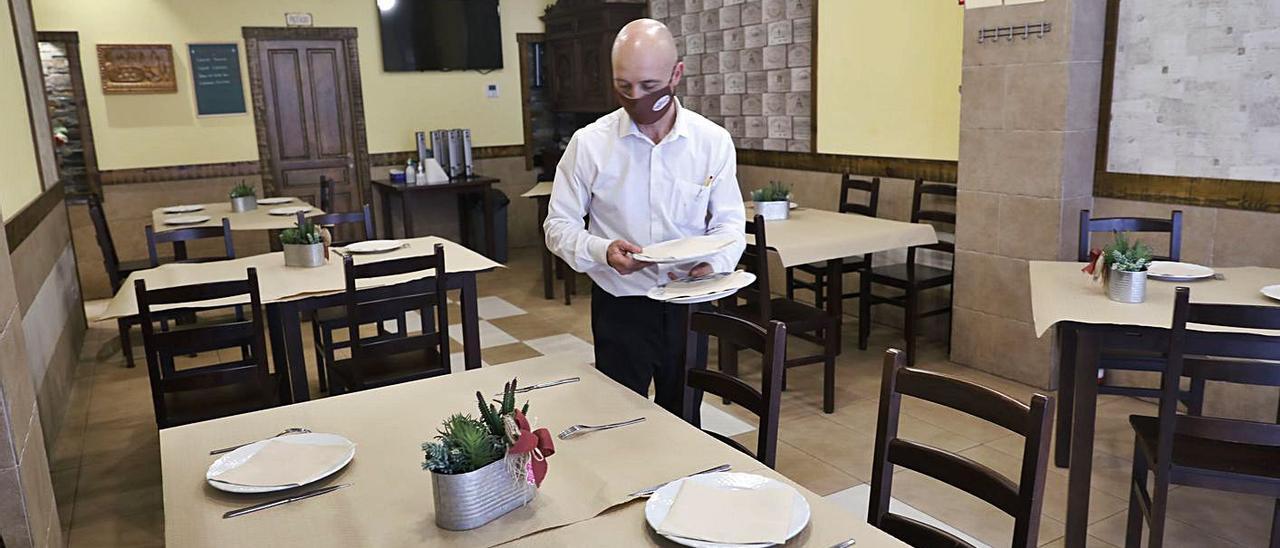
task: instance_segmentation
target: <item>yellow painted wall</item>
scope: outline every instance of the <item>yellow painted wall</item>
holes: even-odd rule
[[[8,219],[37,197],[41,192],[38,164],[30,127],[30,117],[19,56],[14,38],[11,14],[7,3],[0,7],[0,216]]]
[[[249,94],[241,26],[284,26],[285,12],[311,12],[316,26],[357,27],[368,145],[371,153],[412,150],[414,131],[458,127],[471,128],[475,146],[522,144],[523,138],[516,32],[543,32],[539,17],[550,0],[504,0],[500,2],[504,69],[483,75],[473,72],[385,73],[382,68],[377,10],[375,0],[34,0],[37,29],[79,31],[90,114],[92,118],[100,169],[113,169],[253,160],[258,159],[252,111],[240,116],[196,118],[186,43],[193,42],[236,42],[240,45],[246,102]],[[174,48],[178,85],[177,94],[102,95],[95,48],[98,43],[168,43]],[[500,98],[485,98],[485,84],[499,84]]]
[[[817,129],[817,151],[827,153],[949,160],[958,160],[963,8],[953,0],[824,0],[819,2]]]

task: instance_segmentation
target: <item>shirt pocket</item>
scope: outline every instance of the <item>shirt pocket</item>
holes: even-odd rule
[[[673,184],[672,201],[670,208],[673,224],[680,228],[702,234],[706,229],[706,224],[708,213],[708,206],[711,192],[709,187],[696,183],[678,181]]]

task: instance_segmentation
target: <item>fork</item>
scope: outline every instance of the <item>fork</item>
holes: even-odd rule
[[[581,425],[583,424],[572,425],[557,435],[559,439],[565,440],[585,434],[590,432],[599,431],[621,427],[642,422],[647,418],[640,417],[635,419],[602,425]]]
[[[834,545],[830,548],[849,548],[856,545],[856,540],[851,538],[843,542]]]

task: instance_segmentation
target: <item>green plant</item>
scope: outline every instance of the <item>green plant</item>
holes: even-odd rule
[[[323,242],[323,238],[319,227],[309,222],[306,222],[293,228],[282,230],[279,237],[282,244],[287,245],[305,245],[318,244]]]
[[[752,200],[756,202],[785,201],[789,201],[791,192],[790,186],[786,185],[779,181],[771,181],[769,186],[764,188],[751,191]]]
[[[230,190],[229,197],[233,199],[238,198],[256,196],[256,192],[253,186],[243,182],[241,182]]]
[[[1152,249],[1142,242],[1129,240],[1125,233],[1117,232],[1113,243],[1104,248],[1105,266],[1109,269],[1113,269],[1125,272],[1140,272],[1145,271],[1152,261]]]
[[[494,435],[485,423],[467,415],[456,414],[446,419],[435,441],[423,443],[422,448],[426,456],[423,465],[424,469],[443,474],[460,474],[477,470],[502,458],[506,451],[507,445],[502,438]]]

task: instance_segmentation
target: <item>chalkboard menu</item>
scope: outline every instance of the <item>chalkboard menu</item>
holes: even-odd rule
[[[197,114],[201,116],[214,115],[241,114],[246,113],[237,43],[227,43],[225,44],[190,44],[189,49],[196,101]]]

